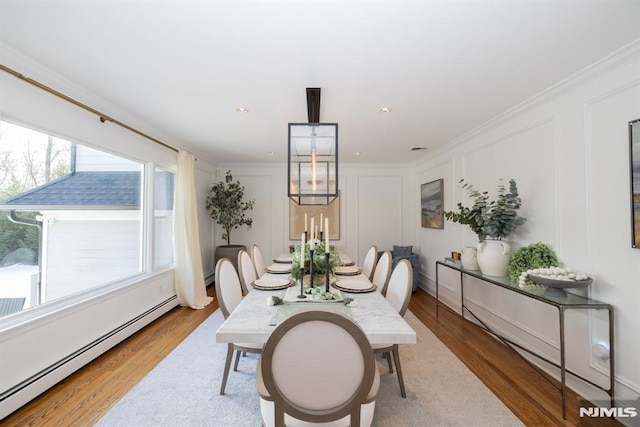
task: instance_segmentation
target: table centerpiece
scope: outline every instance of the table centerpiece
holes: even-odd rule
[[[304,253],[305,280],[306,284],[313,283],[314,285],[324,285],[327,271],[326,243],[315,239],[311,239],[307,242],[305,242]],[[294,251],[292,254],[292,269],[291,274],[293,280],[300,280],[301,262],[301,243],[295,245]],[[328,257],[329,276],[333,282],[336,267],[341,266],[342,262],[338,253],[333,246],[329,246]],[[313,280],[311,280],[310,272],[313,272]],[[310,280],[305,279],[308,275]]]

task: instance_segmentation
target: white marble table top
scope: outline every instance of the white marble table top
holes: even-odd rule
[[[378,291],[363,293],[348,293],[343,291],[343,295],[353,298],[357,306],[350,308],[346,307],[341,303],[287,303],[283,310],[298,309],[290,306],[301,306],[311,308],[335,309],[350,316],[357,322],[364,331],[372,344],[390,345],[395,344],[416,344],[416,333]],[[244,342],[259,343],[265,343],[276,326],[271,324],[280,306],[271,306],[267,304],[267,298],[272,295],[282,296],[284,290],[268,291],[252,289],[249,293],[216,332],[216,342],[225,342],[240,343]],[[364,275],[360,275],[362,280],[367,280]]]

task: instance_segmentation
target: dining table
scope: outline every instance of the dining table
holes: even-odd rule
[[[352,319],[361,327],[372,345],[416,344],[416,333],[411,327],[366,277],[357,271],[350,271],[346,276],[336,275],[331,286],[331,292],[337,296],[335,301],[319,301],[311,297],[300,299],[296,297],[301,291],[300,281],[292,282],[290,276],[280,264],[286,264],[287,257],[283,254],[275,259],[273,264],[266,268],[266,272],[258,279],[253,287],[216,332],[215,340],[219,343],[237,343],[241,342],[266,343],[272,332],[281,321],[294,314],[303,311],[317,309],[339,312]],[[258,286],[270,282],[284,284],[276,289]],[[324,279],[315,286],[325,288]],[[349,292],[349,284],[357,285],[353,291]],[[281,303],[274,305],[273,297]]]

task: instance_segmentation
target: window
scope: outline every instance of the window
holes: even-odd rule
[[[145,164],[3,121],[0,129],[0,299],[23,300],[21,310],[143,273],[145,262],[143,195],[145,191]],[[153,211],[154,215],[153,252],[149,257],[155,267],[166,266],[172,263],[173,173],[155,167]]]
[[[154,177],[154,264],[154,268],[159,268],[173,263],[173,214],[174,192],[174,182],[175,174],[171,172],[156,167]]]

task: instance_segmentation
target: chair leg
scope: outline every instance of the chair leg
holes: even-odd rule
[[[240,351],[237,351],[234,365],[234,371],[237,371],[239,360],[241,353]]]
[[[396,367],[399,384],[401,392],[401,396],[406,399],[406,394],[404,385],[402,372],[399,354],[399,344],[398,346],[397,344],[393,346],[393,352],[394,360]]]
[[[222,381],[220,391],[220,395],[224,395],[224,391],[225,389],[231,363],[234,351],[233,344],[229,342],[228,347],[227,354],[225,364]]]
[[[394,370],[393,371],[393,366],[391,358],[391,353],[389,352],[387,352],[383,354],[383,355],[387,361],[388,365],[389,373],[392,374],[393,374]]]

